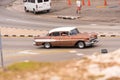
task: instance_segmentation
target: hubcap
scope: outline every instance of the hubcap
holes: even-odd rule
[[[50,48],[50,43],[45,43],[45,48]]]
[[[83,42],[79,42],[78,45],[79,48],[84,48],[84,43]]]

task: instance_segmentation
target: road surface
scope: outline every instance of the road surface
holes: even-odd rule
[[[119,48],[120,48],[120,39],[119,37],[115,38],[101,38],[98,44],[93,47],[89,47],[85,49],[79,49],[71,47],[72,48],[68,48],[62,47],[64,48],[59,48],[45,49],[41,47],[36,47],[32,45],[33,39],[34,38],[13,38],[7,37],[9,38],[2,38],[3,50],[4,57],[4,61],[5,65],[7,65],[15,62],[32,60],[37,61],[56,61],[67,60],[75,58],[80,58],[84,55],[90,55],[95,52],[100,52],[100,50],[105,48],[109,50],[109,51],[113,51]],[[31,13],[18,12],[13,10],[11,11],[7,9],[6,8],[5,6],[11,2],[13,1],[11,0],[0,0],[0,27],[5,27],[12,28],[10,27],[25,29],[31,29],[44,30],[48,30],[52,28],[63,26],[73,26],[77,27],[82,31],[91,32],[118,32],[118,34],[120,30],[119,23],[97,22],[81,21],[80,19],[76,20],[66,20],[55,18],[57,17],[52,15],[55,11],[48,13],[37,15],[35,15]],[[57,11],[56,9],[56,13],[59,12],[63,11],[58,9]],[[69,8],[66,8],[63,10],[67,9]],[[24,32],[23,33],[24,35]]]
[[[101,49],[108,49],[108,52],[110,52],[120,48],[120,38],[101,38],[99,39],[99,43],[92,47],[88,47],[84,49],[80,49],[72,47],[56,47],[49,49],[44,49],[43,46],[37,47],[36,47],[32,45],[33,39],[31,38],[3,38],[2,41],[3,49],[4,59],[5,65],[7,65],[15,62],[24,61],[40,61],[49,62],[60,61],[67,60],[71,59],[80,58],[85,55],[90,55],[97,52],[101,52]]]

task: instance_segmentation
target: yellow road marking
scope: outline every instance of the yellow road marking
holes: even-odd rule
[[[96,8],[106,8],[106,6],[96,6]]]
[[[71,51],[67,49],[46,49],[42,50],[40,49],[38,50],[32,50],[33,54],[34,53],[46,54],[57,53],[65,53]]]
[[[3,52],[6,53],[10,54],[10,53],[24,54],[24,52],[27,54],[28,53],[29,55],[29,51],[31,53],[44,54],[58,53],[63,53],[70,52],[72,50],[70,49],[37,49],[29,50],[25,49],[27,50],[23,49],[3,49]],[[28,51],[26,52],[24,51]],[[23,53],[22,53],[22,52],[23,52]]]

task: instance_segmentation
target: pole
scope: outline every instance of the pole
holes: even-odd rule
[[[3,70],[4,68],[4,62],[3,58],[2,45],[2,40],[1,36],[2,38],[1,33],[1,29],[0,31],[0,49],[1,53],[0,51],[1,55],[1,66]]]

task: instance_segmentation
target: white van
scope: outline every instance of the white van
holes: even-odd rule
[[[24,2],[24,8],[25,12],[32,11],[33,11],[34,14],[36,14],[36,13],[41,11],[45,11],[49,12],[51,8],[51,0],[23,0]]]

